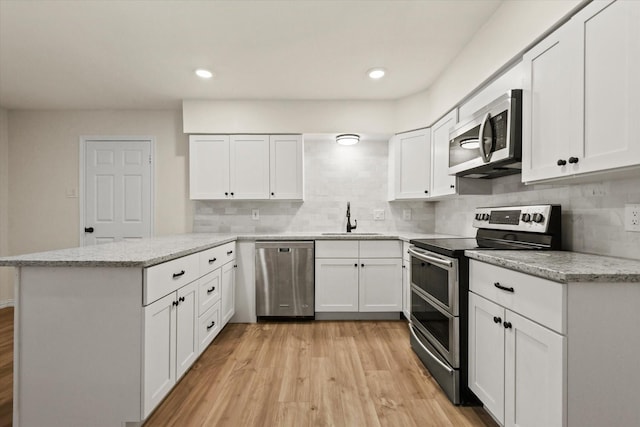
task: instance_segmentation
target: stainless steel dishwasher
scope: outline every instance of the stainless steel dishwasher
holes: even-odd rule
[[[271,317],[305,317],[310,318],[314,317],[314,241],[309,241],[257,241],[255,255],[256,293],[256,314],[258,318]]]

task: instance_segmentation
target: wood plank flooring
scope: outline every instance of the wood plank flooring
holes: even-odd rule
[[[495,427],[496,423],[480,408],[456,407],[450,403],[411,350],[406,323],[402,321],[324,321],[246,324],[229,324],[203,354],[146,422],[144,427],[193,426],[276,426],[280,427],[325,426],[337,427],[374,426],[439,426]],[[0,314],[0,427],[10,426],[12,417],[13,309],[1,309]]]

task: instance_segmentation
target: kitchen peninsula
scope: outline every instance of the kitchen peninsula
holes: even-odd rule
[[[14,426],[61,425],[132,426],[141,425],[234,314],[236,302],[235,273],[238,263],[252,264],[254,259],[238,260],[236,241],[249,242],[262,239],[275,240],[407,240],[416,237],[430,237],[434,235],[350,234],[299,233],[267,235],[191,234],[155,238],[0,258],[0,266],[16,266],[16,288],[14,382]]]

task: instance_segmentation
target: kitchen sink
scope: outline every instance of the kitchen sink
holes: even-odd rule
[[[322,235],[342,235],[346,236],[353,235],[380,235],[383,233],[375,233],[357,232],[324,232],[326,233],[322,233]]]

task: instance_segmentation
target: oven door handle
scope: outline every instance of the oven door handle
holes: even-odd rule
[[[454,371],[455,370],[451,368],[440,360],[440,358],[435,355],[428,349],[423,345],[418,336],[414,332],[411,324],[408,325],[411,334],[413,335],[415,339],[423,350],[428,354],[444,369],[451,375]]]
[[[412,255],[421,260],[435,264],[448,267],[448,268],[452,268],[454,264],[450,261],[435,257],[430,256],[420,252],[418,252],[411,248],[410,247],[408,251],[410,255]]]

